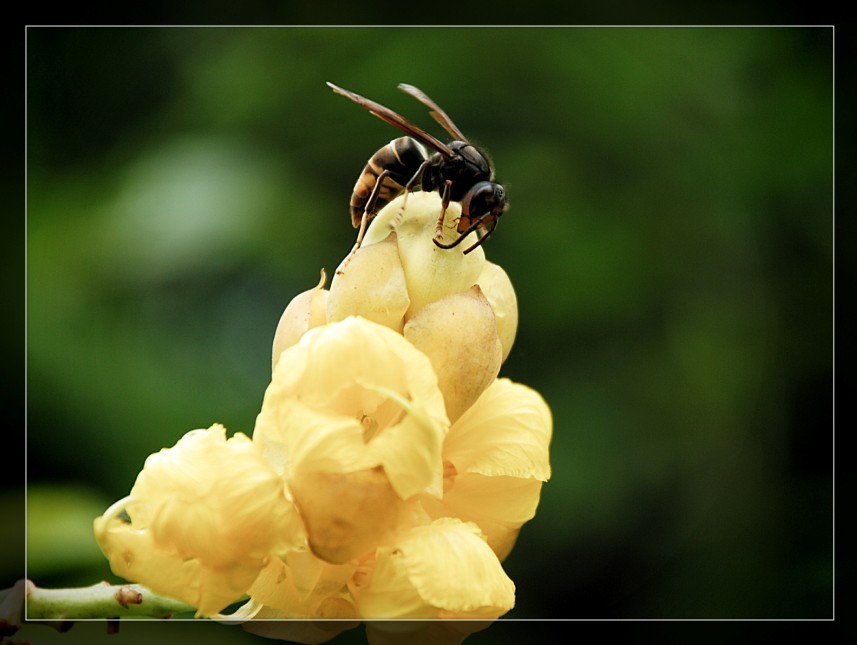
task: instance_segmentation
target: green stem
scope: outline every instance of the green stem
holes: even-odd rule
[[[24,586],[26,598],[25,620],[63,619],[64,620],[131,617],[136,618],[167,618],[177,613],[195,612],[195,608],[184,603],[158,595],[143,586],[134,584],[124,585],[111,585],[105,582],[82,588],[52,589],[40,588],[28,581]],[[16,585],[11,591],[12,593],[20,587]]]

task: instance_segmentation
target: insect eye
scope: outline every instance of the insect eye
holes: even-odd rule
[[[475,184],[462,200],[462,212],[471,217],[479,217],[497,210],[497,206],[502,206],[505,202],[505,192],[501,185],[491,182],[484,181]]]

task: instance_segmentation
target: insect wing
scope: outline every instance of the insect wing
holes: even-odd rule
[[[456,139],[469,143],[466,137],[450,118],[434,101],[418,88],[408,84],[403,83],[398,86],[400,90],[410,95],[415,98],[426,106],[430,108],[430,115],[452,136]]]
[[[335,92],[344,96],[361,106],[377,117],[398,128],[410,136],[436,151],[448,159],[456,155],[448,146],[436,138],[410,122],[400,115],[386,107],[327,81],[328,86]]]

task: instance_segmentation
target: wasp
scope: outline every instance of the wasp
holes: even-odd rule
[[[443,201],[433,241],[439,248],[448,249],[456,247],[472,232],[477,231],[478,240],[465,250],[464,255],[478,247],[493,233],[500,217],[509,207],[505,188],[494,181],[494,169],[486,154],[473,145],[440,107],[422,91],[412,85],[400,84],[399,89],[413,97],[429,108],[430,114],[454,140],[447,145],[387,107],[328,82],[329,87],[408,135],[393,140],[380,149],[370,158],[356,182],[350,201],[351,216],[354,227],[360,229],[355,249],[359,247],[368,221],[384,206],[403,192],[406,198],[410,191],[438,191]],[[442,233],[446,211],[451,200],[461,204],[461,214],[457,226],[458,237],[450,243],[444,243]]]

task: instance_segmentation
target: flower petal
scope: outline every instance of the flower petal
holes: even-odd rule
[[[437,482],[441,468],[440,450],[448,425],[441,393],[430,360],[400,335],[385,327],[357,316],[309,331],[299,344],[283,352],[265,396],[253,438],[265,447],[269,458],[282,460],[283,473],[287,465],[295,472],[316,470],[331,473],[343,473],[383,466],[396,492],[404,499]]]
[[[404,532],[391,546],[378,548],[374,570],[363,584],[352,584],[352,590],[362,616],[380,618],[426,618],[438,616],[466,616],[476,618],[495,618],[514,606],[514,585],[505,573],[495,555],[480,534],[478,527],[445,517],[426,526],[416,527]]]
[[[347,582],[356,569],[355,564],[341,565],[328,564],[307,551],[292,551],[283,558],[271,557],[267,564],[248,591],[253,600],[271,609],[278,610],[283,618],[308,618],[320,616],[324,601],[335,597],[345,589]],[[352,609],[349,613],[338,618],[356,617],[356,609]]]
[[[263,563],[248,561],[226,569],[205,566],[200,560],[162,549],[156,544],[150,531],[136,529],[127,523],[115,518],[100,517],[95,520],[94,531],[100,547],[108,558],[112,570],[117,576],[145,585],[157,593],[180,600],[196,607],[198,616],[208,616],[218,612],[242,596],[257,575]]]
[[[420,309],[407,322],[404,329],[404,337],[429,357],[438,379],[438,383],[443,394],[449,419],[454,423],[463,412],[469,408],[495,379],[501,366],[502,348],[498,335],[494,315],[488,302],[477,285],[466,291],[446,296]]]
[[[493,263],[486,261],[482,272],[476,282],[481,288],[487,299],[495,316],[499,338],[503,349],[502,360],[504,363],[512,348],[516,334],[518,323],[518,310],[516,294],[509,278],[505,271],[499,266]]]
[[[501,476],[489,476],[473,473],[463,473],[456,476],[451,487],[445,491],[441,501],[426,495],[421,497],[422,506],[432,518],[453,517],[477,524],[485,536],[489,545],[502,562],[511,551],[523,524],[533,518],[539,502],[542,485],[540,480]]]
[[[326,322],[326,310],[329,292],[323,288],[326,281],[326,274],[322,268],[320,282],[316,287],[306,291],[293,298],[282,314],[275,332],[272,350],[272,369],[275,367],[283,350],[297,343],[305,332]]]
[[[493,476],[502,475],[546,481],[550,478],[549,445],[552,433],[552,420],[550,410],[540,395],[532,389],[504,378],[496,380],[453,426],[444,444],[444,459],[452,461],[458,473],[476,473]]]
[[[441,457],[442,444],[437,440],[440,431],[441,442],[446,429],[435,420],[431,419],[421,407],[412,405],[401,397],[392,392],[387,392],[391,400],[397,402],[408,414],[399,422],[370,440],[366,452],[372,456],[372,462],[380,464],[388,476],[393,487],[402,499],[407,499],[421,491],[440,496],[442,489],[443,471]],[[428,481],[424,475],[429,472],[433,473]]]
[[[363,244],[347,261],[347,265],[337,272],[333,279],[327,305],[327,319],[331,322],[342,320],[352,315],[360,316],[401,333],[404,322],[404,316],[410,304],[395,234],[376,244]]]
[[[281,445],[290,471],[298,470],[309,471],[318,470],[341,473],[368,468],[378,464],[370,462],[364,447],[364,429],[358,420],[311,407],[296,398],[282,398],[270,414],[259,415],[253,440],[268,448]]]
[[[148,525],[137,527],[150,529],[155,545],[191,558],[199,558],[213,567],[228,567],[243,559],[261,559],[273,549],[300,544],[297,534],[299,523],[295,510],[284,495],[282,479],[271,469],[258,448],[248,437],[239,433],[227,440],[224,426],[216,424],[209,429],[190,431],[172,447],[149,456],[130,493],[140,503],[128,510],[132,520],[138,520],[137,510],[144,508],[148,518]]]
[[[304,472],[296,473],[290,478],[289,483],[297,505],[305,522],[310,546],[314,554],[328,562],[338,564],[345,563],[370,551],[390,532],[395,528],[403,502],[397,495],[381,467],[372,469],[348,473]]]

